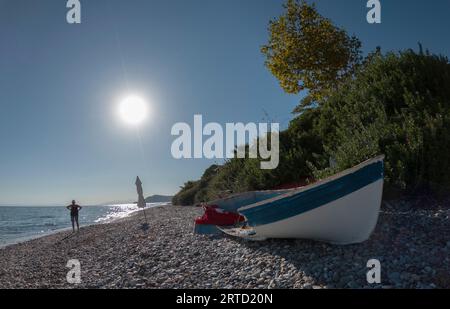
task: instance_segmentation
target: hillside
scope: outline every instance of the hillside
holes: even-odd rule
[[[145,200],[146,203],[162,203],[171,202],[173,197],[173,196],[155,195],[148,197]]]

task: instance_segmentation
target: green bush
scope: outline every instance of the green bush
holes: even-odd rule
[[[213,178],[216,176],[220,168],[218,165],[212,165],[206,170],[199,181],[190,181],[185,184],[177,194],[173,197],[172,202],[175,205],[192,205],[210,200],[209,193],[210,190],[209,187]]]
[[[321,105],[321,120],[319,126],[329,133],[324,138],[324,158],[331,157],[336,161],[336,166],[331,172],[347,168],[378,154],[386,154],[386,180],[389,185],[408,190],[423,188],[439,190],[449,189],[450,179],[450,66],[447,58],[409,50],[399,53],[377,54],[359,70],[355,77],[345,83]],[[319,172],[325,166],[317,166],[315,173]]]
[[[288,129],[280,133],[280,164],[276,170],[261,170],[258,159],[231,159],[222,166],[212,166],[205,173],[200,181],[187,183],[175,197],[174,204],[189,205],[218,198],[225,193],[270,189],[284,184],[302,182],[306,179],[319,179],[353,166],[379,154],[385,154],[386,186],[408,191],[412,191],[422,188],[444,192],[450,190],[450,66],[447,58],[410,50],[400,53],[390,53],[383,55],[378,52],[369,56],[354,76],[344,81],[338,89],[314,108],[306,110],[292,121]],[[335,163],[330,167],[330,160]]]

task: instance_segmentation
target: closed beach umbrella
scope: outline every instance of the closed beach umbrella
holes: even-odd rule
[[[145,211],[146,204],[143,192],[142,183],[142,182],[139,177],[137,177],[135,182],[137,190],[138,196],[138,204],[137,204],[139,208],[143,208],[144,216],[147,224],[148,224]]]
[[[145,208],[146,206],[146,204],[143,192],[142,183],[139,177],[137,177],[135,182],[137,190],[138,196],[138,207],[141,208]]]

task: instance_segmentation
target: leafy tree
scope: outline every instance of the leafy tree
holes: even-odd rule
[[[343,81],[339,89],[329,95],[318,107],[306,110],[292,121],[288,129],[280,133],[280,164],[276,170],[261,170],[258,159],[231,159],[222,166],[213,166],[207,170],[200,181],[187,183],[174,200],[174,204],[189,205],[204,201],[210,201],[222,196],[227,192],[237,193],[246,191],[270,189],[285,184],[302,182],[307,178],[322,178],[358,164],[379,154],[385,154],[385,178],[388,188],[399,188],[409,192],[424,188],[439,192],[449,192],[450,185],[450,65],[446,57],[408,50],[400,53],[389,53],[385,55],[378,51],[360,66],[354,76]],[[330,157],[335,163],[330,167]]]
[[[269,27],[270,36],[268,44],[262,47],[261,51],[266,57],[266,66],[279,81],[281,86],[287,93],[296,94],[306,90],[308,94],[294,112],[301,112],[326,96],[337,87],[340,81],[347,76],[352,74],[361,60],[361,42],[354,36],[350,37],[346,31],[336,26],[329,20],[319,14],[314,4],[310,5],[304,0],[288,0],[285,6],[285,13],[277,19],[270,22]]]
[[[285,184],[302,182],[306,179],[322,178],[350,167],[380,154],[386,154],[385,167],[387,186],[412,191],[423,188],[447,193],[450,189],[450,64],[446,57],[431,54],[420,49],[419,53],[409,50],[398,53],[391,52],[383,55],[379,48],[361,61],[359,40],[352,37],[319,14],[314,6],[299,0],[288,0],[285,14],[270,23],[270,41],[261,51],[267,56],[266,65],[279,80],[285,92],[296,94],[307,90],[308,94],[296,110],[299,114],[290,124],[288,129],[280,133],[280,164],[276,170],[261,170],[259,159],[230,159],[222,166],[214,165],[207,169],[200,180],[187,182],[173,200],[175,205],[192,205],[199,202],[210,201],[229,193],[270,189]]]

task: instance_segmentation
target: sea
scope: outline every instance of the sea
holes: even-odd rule
[[[4,206],[0,206],[0,248],[9,245],[48,235],[57,232],[72,228],[70,217],[70,212],[64,207],[56,207],[46,206],[34,207],[16,206],[12,207]],[[89,225],[106,223],[129,216],[140,209],[135,204],[120,204],[116,205],[94,206],[86,206],[81,209],[79,213],[79,219],[80,227]],[[165,203],[154,203],[147,204],[147,208],[155,207],[165,205]]]

